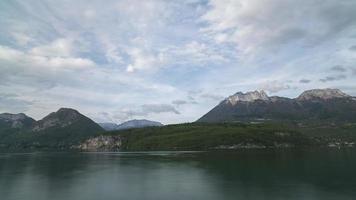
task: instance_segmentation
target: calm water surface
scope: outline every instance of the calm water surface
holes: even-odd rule
[[[269,199],[273,200],[300,199],[328,199],[333,200],[356,199],[356,150],[309,150],[307,151],[258,151],[207,153],[201,152],[154,152],[130,153],[0,153],[0,200],[93,200],[101,199],[105,200],[144,199],[152,200],[213,199]]]

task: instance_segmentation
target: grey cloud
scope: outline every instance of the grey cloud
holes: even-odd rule
[[[335,65],[337,66],[334,66],[330,69],[333,71],[339,72],[343,72],[347,71],[347,69],[340,65]]]
[[[191,101],[195,101],[195,98],[189,95],[187,98]]]
[[[193,104],[198,104],[198,103],[195,99],[194,97],[190,96],[187,97],[190,103]]]
[[[342,80],[348,78],[344,75],[340,75],[336,76],[328,76],[319,80],[322,82],[324,82],[337,81]]]
[[[164,113],[168,112],[169,113],[180,114],[180,112],[175,109],[172,105],[166,104],[145,104],[141,106],[142,108],[143,113],[147,114],[154,113]]]
[[[356,45],[354,45],[350,47],[349,50],[352,51],[356,51]]]
[[[307,36],[307,32],[301,29],[297,28],[290,28],[285,30],[284,30],[280,32],[278,36],[276,36],[274,40],[271,40],[275,43],[280,43],[282,44],[287,43],[291,41],[295,41],[301,39],[302,39]]]
[[[114,112],[114,113],[112,117],[113,119],[121,121],[121,122],[126,121],[138,116],[147,116],[148,114],[149,113],[145,113],[141,110],[121,110]]]
[[[188,92],[188,96],[189,94],[188,99],[190,97],[195,98],[192,96],[195,96],[200,94],[204,91],[200,89],[196,89],[198,90],[189,90]]]
[[[216,94],[204,92],[202,89],[198,89],[196,90],[192,90],[188,91],[188,97],[189,103],[194,104],[198,104],[198,101],[197,103],[196,98],[201,98],[210,100],[219,101],[225,98],[226,97]]]
[[[214,94],[206,94],[208,93],[200,95],[200,97],[216,101],[222,100],[225,98],[223,96]]]
[[[276,81],[271,81],[263,83],[260,87],[261,90],[264,90],[270,93],[275,93],[285,90],[293,88],[289,85],[282,82]]]
[[[306,79],[302,79],[298,82],[305,84],[310,83],[312,81],[307,79]]]
[[[207,29],[209,34],[214,33],[217,35],[221,34],[225,35],[226,41],[239,43],[242,48],[246,47],[251,48],[263,48],[265,49],[291,43],[295,44],[293,48],[297,45],[304,48],[307,46],[312,47],[336,37],[343,31],[352,31],[356,17],[356,2],[351,0],[340,1],[332,0],[325,0],[321,5],[319,0],[302,0],[298,1],[288,0],[279,0],[267,1],[251,0],[242,7],[240,1],[213,1],[211,9],[201,18],[209,23]],[[227,7],[236,10],[236,12],[226,12]],[[241,30],[244,34],[240,35]],[[305,21],[309,21],[306,25]]]
[[[197,103],[193,97],[189,96],[188,95],[188,100],[176,100],[172,101],[172,104],[178,106],[188,104],[197,104]]]
[[[180,105],[188,104],[188,102],[184,100],[176,100],[172,101],[172,104],[179,106]]]
[[[356,68],[353,68],[352,70],[352,74],[355,75],[356,75]]]
[[[107,112],[101,112],[93,114],[95,116],[94,118],[96,122],[104,122],[102,123],[110,122],[114,122],[114,120],[112,118],[111,114]]]
[[[174,108],[175,107],[169,104],[145,104],[135,109],[123,109],[115,112],[112,117],[113,118],[117,120],[124,121],[131,119],[135,117],[144,117],[149,115],[152,114],[167,113],[180,114],[180,112]]]
[[[13,112],[15,113],[24,112],[28,110],[32,104],[32,102],[25,100],[20,99],[16,98],[19,96],[12,94],[0,94],[0,112]]]

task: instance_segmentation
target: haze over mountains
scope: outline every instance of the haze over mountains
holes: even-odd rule
[[[244,93],[238,92],[235,94],[228,97],[206,114],[196,121],[200,122],[226,122],[266,120],[299,120],[303,121],[308,120],[318,120],[340,122],[346,122],[355,121],[356,117],[356,98],[348,95],[337,89],[315,89],[306,91],[301,94],[296,98],[292,99],[283,97],[274,96],[270,97],[263,91],[256,91]]]
[[[145,119],[133,119],[135,120],[131,120],[121,123],[122,124],[110,123],[99,123],[99,125],[103,128],[108,131],[116,130],[120,130],[134,128],[152,127],[155,126],[163,126],[163,124],[159,122],[147,120]]]

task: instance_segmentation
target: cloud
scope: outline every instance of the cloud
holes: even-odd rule
[[[167,112],[169,113],[180,114],[180,112],[175,109],[172,105],[166,104],[145,104],[141,106],[142,108],[142,112],[146,114],[155,113],[163,113]]]
[[[354,45],[350,47],[349,50],[352,51],[356,51],[356,45]]]
[[[293,88],[289,85],[282,82],[276,81],[269,81],[262,83],[259,89],[266,91],[270,93],[275,93],[285,90]]]
[[[203,98],[212,100],[216,101],[220,101],[224,99],[224,97],[220,95],[212,94],[204,93],[206,94],[201,94],[200,97]]]
[[[178,106],[190,104],[197,104],[197,103],[193,97],[189,96],[188,95],[188,100],[173,100],[172,103],[173,105]]]
[[[236,43],[238,49],[246,53],[251,54],[257,53],[260,50],[268,50],[272,48],[281,48],[283,45],[294,44],[294,48],[313,46],[329,40],[345,31],[353,28],[354,20],[356,17],[356,2],[352,1],[344,1],[342,2],[331,0],[324,1],[321,6],[318,0],[303,0],[299,1],[287,0],[267,0],[263,1],[257,0],[230,0],[226,1],[212,0],[209,3],[210,9],[202,16],[202,20],[208,23],[208,26],[202,30],[216,40],[220,41]]]
[[[310,83],[312,81],[308,79],[302,79],[298,82],[305,84]]]
[[[228,61],[229,59],[227,55],[226,55],[217,48],[215,47],[202,42],[194,41],[190,41],[192,42],[187,43],[182,46],[176,46],[166,50],[169,50],[167,52],[172,59],[175,58],[179,63],[184,64],[189,63],[193,63],[197,65],[202,65],[213,62],[216,63],[223,63]]]
[[[25,100],[21,99],[20,98],[18,95],[0,93],[0,112],[6,112],[15,113],[26,112],[32,104],[32,102],[30,101]]]
[[[94,114],[94,118],[93,118],[96,122],[103,123],[115,123],[115,121],[111,115],[110,113],[106,112],[100,112],[92,114],[93,116]]]
[[[340,65],[335,65],[337,66],[333,66],[331,69],[332,71],[341,72],[346,72],[347,70],[347,69]]]
[[[33,41],[33,39],[27,35],[23,34],[24,33],[15,32],[13,34],[12,32],[12,37],[15,39],[16,43],[20,45],[20,46],[24,46],[28,44],[29,42]]]
[[[116,0],[75,2],[46,0],[36,3],[15,0],[6,2],[6,6],[0,6],[0,93],[13,93],[19,95],[16,99],[29,101],[32,105],[28,109],[29,114],[39,118],[62,106],[77,108],[94,117],[104,116],[101,112],[108,113],[108,120],[115,120],[114,115],[127,119],[131,116],[146,116],[165,123],[179,123],[198,118],[225,97],[238,91],[255,90],[262,87],[274,92],[280,91],[280,95],[295,96],[295,86],[319,88],[324,82],[314,80],[325,79],[325,75],[332,77],[347,73],[329,69],[337,63],[350,72],[355,56],[351,47],[355,42],[356,2],[351,0],[325,0],[321,5],[319,0],[187,0],[177,1],[155,0]],[[170,112],[153,112],[157,107],[143,110],[142,104],[168,105],[180,112],[178,116],[170,107]],[[355,85],[355,81],[350,78],[341,82],[345,85]],[[312,80],[309,84],[303,84],[300,77]]]
[[[135,118],[136,117],[147,117],[151,115],[164,113],[171,114],[179,115],[181,113],[175,109],[173,105],[167,104],[144,104],[139,107],[135,109],[131,108],[127,109],[128,108],[117,110],[119,111],[115,111],[112,117],[108,117],[107,112],[103,118],[108,119],[115,119],[110,121],[120,120],[118,121],[124,121]]]
[[[164,58],[162,54],[155,55],[148,52],[143,51],[142,49],[136,48],[132,48],[132,49],[128,51],[128,55],[130,56],[131,62],[127,67],[126,70],[128,72],[133,72],[139,70],[151,70],[151,69],[160,67],[164,62]]]
[[[39,69],[49,71],[47,70],[56,69],[60,70],[67,69],[81,69],[95,66],[95,63],[89,59],[77,57],[67,57],[49,56],[49,54],[45,55],[36,54],[29,53],[10,48],[10,47],[0,45],[0,61],[2,65],[9,65],[13,68],[21,67],[28,70]],[[36,48],[35,46],[31,51]]]
[[[344,75],[339,75],[335,76],[328,76],[319,80],[322,82],[324,82],[337,81],[342,80],[348,78]]]
[[[60,57],[71,57],[73,53],[73,48],[74,48],[71,40],[62,38],[60,38],[48,44],[40,46],[35,47],[31,49],[29,53],[33,55],[41,56]]]
[[[352,74],[355,75],[356,75],[356,68],[353,68],[352,70]]]
[[[34,87],[39,90],[51,88],[59,84],[64,85],[70,85],[76,82],[80,82],[79,77],[77,73],[84,73],[95,68],[96,64],[92,61],[86,58],[76,57],[55,57],[34,55],[25,51],[18,50],[5,46],[0,46],[0,64],[1,68],[0,79],[0,85],[8,85],[13,87],[21,85],[23,88]]]
[[[195,41],[192,41],[184,44],[168,46],[169,47],[152,50],[154,49],[136,48],[136,47],[128,50],[127,52],[130,58],[131,62],[126,68],[127,72],[155,70],[165,66],[174,65],[182,66],[189,65],[193,65],[203,67],[208,64],[219,63],[223,63],[228,61],[230,59],[222,52],[220,52],[218,48],[208,45],[204,43]],[[136,38],[135,40],[141,40]],[[142,41],[143,43],[146,41]]]
[[[177,106],[184,105],[184,104],[188,104],[188,102],[184,100],[176,100],[172,101],[172,105],[173,104]]]

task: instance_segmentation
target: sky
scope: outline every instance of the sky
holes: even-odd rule
[[[240,91],[264,90],[269,95],[275,95],[293,98],[298,96],[302,91],[317,88],[338,88],[347,93],[356,96],[356,0],[144,0],[27,0],[0,0],[0,112],[18,113],[22,112],[38,120],[62,107],[74,108],[97,122],[113,122],[118,123],[132,119],[146,119],[159,121],[165,124],[191,122],[196,120],[228,96]]]

